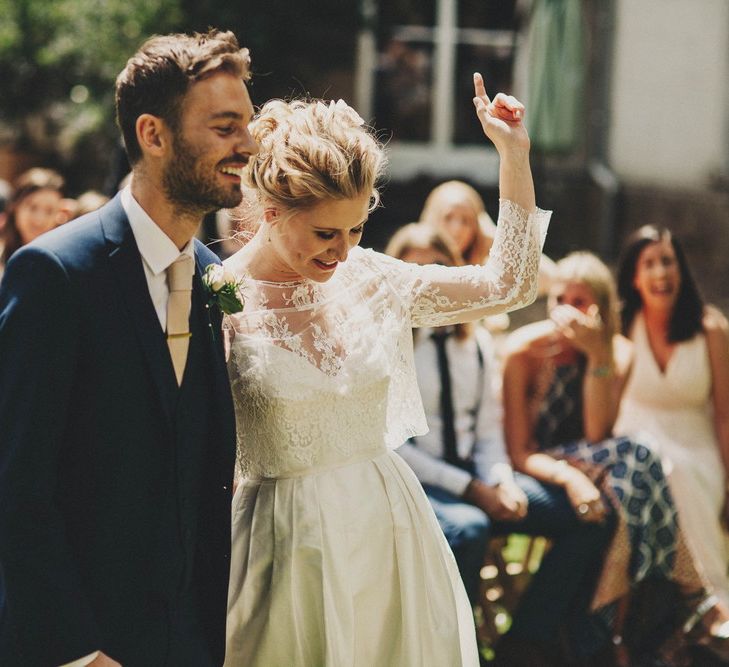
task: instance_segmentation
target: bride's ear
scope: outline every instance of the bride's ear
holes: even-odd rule
[[[264,208],[263,217],[266,223],[270,224],[274,224],[279,221],[280,216],[278,208],[271,206]]]

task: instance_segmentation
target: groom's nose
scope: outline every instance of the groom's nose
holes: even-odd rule
[[[238,140],[235,148],[237,153],[245,155],[253,156],[257,154],[259,150],[258,145],[251,134],[248,128],[244,127],[242,131],[238,135]]]

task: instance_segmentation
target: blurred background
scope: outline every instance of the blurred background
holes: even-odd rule
[[[555,210],[546,250],[556,259],[575,248],[589,248],[612,262],[627,231],[647,222],[665,224],[680,233],[707,298],[729,312],[729,2],[725,0],[266,0],[0,0],[0,177],[9,180],[31,166],[50,166],[64,173],[70,197],[93,188],[112,195],[127,170],[113,118],[113,82],[126,60],[149,34],[206,29],[210,26],[233,30],[252,54],[254,77],[250,92],[256,105],[272,97],[308,96],[348,100],[388,143],[390,164],[382,204],[368,225],[364,244],[381,248],[397,226],[416,220],[429,189],[445,179],[462,179],[478,189],[495,218],[498,202],[496,154],[483,137],[472,106],[472,71],[483,72],[489,92],[506,91],[526,101],[539,205]]]

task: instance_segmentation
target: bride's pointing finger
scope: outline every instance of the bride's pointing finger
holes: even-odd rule
[[[485,105],[489,105],[491,101],[486,92],[484,83],[482,75],[477,72],[473,74],[475,96],[483,101]]]

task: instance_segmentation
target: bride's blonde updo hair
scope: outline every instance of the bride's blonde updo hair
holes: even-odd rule
[[[260,216],[264,206],[273,205],[288,211],[306,210],[326,200],[355,198],[368,193],[371,198],[370,211],[379,203],[379,195],[376,185],[385,167],[385,155],[381,144],[354,109],[341,100],[328,103],[319,101],[297,100],[292,101],[272,100],[263,106],[250,125],[250,130],[259,147],[259,153],[252,158],[246,170],[243,185],[246,204],[250,209],[246,217]]]

